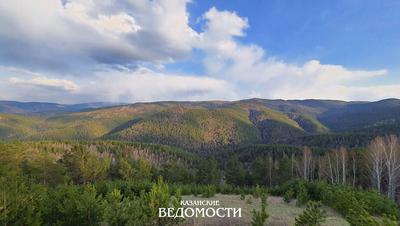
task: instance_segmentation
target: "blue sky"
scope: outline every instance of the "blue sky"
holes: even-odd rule
[[[266,49],[269,54],[291,61],[302,61],[317,58],[322,62],[364,68],[398,67],[400,56],[400,2],[395,0],[376,1],[370,0],[340,0],[336,1],[288,0],[264,0],[242,1],[235,0],[231,1],[198,1],[188,5],[191,16],[191,22],[196,28],[196,18],[201,17],[202,13],[213,6],[218,8],[237,12],[240,16],[248,18],[250,27],[246,32],[247,36],[240,40],[246,43],[256,43]]]
[[[400,1],[392,0],[379,1],[369,0],[345,0],[331,1],[325,0],[321,1],[305,0],[264,0],[242,1],[237,0],[229,1],[215,1],[205,0],[191,3],[188,8],[191,16],[191,22],[195,28],[199,28],[196,18],[201,17],[202,13],[214,5],[218,8],[237,12],[241,16],[248,18],[250,27],[246,32],[246,36],[239,40],[245,43],[255,43],[263,47],[268,54],[292,62],[302,62],[312,59],[319,59],[322,63],[339,64],[354,68],[373,69],[388,68],[399,72],[400,46]]]
[[[171,100],[201,100],[218,99],[231,100],[256,97],[267,98],[300,99],[313,98],[355,100],[375,100],[400,96],[400,2],[395,0],[341,0],[335,1],[287,0],[219,1],[201,0],[123,0],[116,2],[109,0],[100,1],[78,0],[61,1],[45,0],[37,2],[27,0],[9,1],[0,2],[0,99],[11,99],[25,101],[46,101],[68,103],[99,101],[112,101],[125,102]]]

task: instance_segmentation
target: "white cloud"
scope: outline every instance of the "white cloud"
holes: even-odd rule
[[[101,64],[134,65],[142,61],[153,63],[160,63],[169,62],[189,56],[192,49],[192,43],[197,35],[188,24],[188,14],[186,10],[187,0],[123,0],[119,1],[107,0],[102,1],[82,0],[67,1],[63,4],[61,0],[43,0],[39,1],[23,0],[16,1],[0,1],[0,61],[3,65],[28,68],[32,70],[50,70],[64,73],[66,72],[78,74],[92,70]]]
[[[248,19],[241,17],[235,12],[221,11],[213,7],[203,14],[200,18],[204,24],[203,31],[197,32],[189,26],[189,14],[186,7],[190,0],[104,0],[100,1],[86,0],[71,0],[67,1],[47,0],[36,1],[26,0],[0,1],[0,98],[7,99],[64,102],[110,101],[132,102],[137,101],[226,99],[234,99],[254,97],[295,99],[314,98],[356,100],[364,100],[391,97],[400,97],[399,85],[360,86],[354,85],[369,79],[388,75],[388,70],[356,70],[340,65],[324,64],[316,60],[309,60],[304,63],[298,64],[283,61],[266,54],[263,48],[255,44],[245,44],[240,41],[246,34],[245,30],[251,27]],[[189,58],[194,48],[202,52],[201,66],[206,70],[203,76],[195,75],[191,72],[178,74],[169,72],[164,65]],[[140,68],[140,64],[151,68],[158,68],[153,70]]]
[[[61,89],[67,91],[75,91],[79,89],[79,86],[73,82],[68,80],[62,79],[52,79],[45,77],[35,77],[31,79],[28,80],[15,77],[11,77],[8,81],[12,84],[17,85],[38,86],[53,88]]]
[[[206,31],[207,35],[211,36],[215,39],[219,39],[221,40],[225,39],[229,39],[234,36],[246,36],[243,30],[249,27],[248,23],[248,19],[240,17],[234,12],[224,11],[219,11],[214,6],[203,15],[203,19],[207,20],[208,22],[206,25]]]
[[[112,71],[97,73],[95,81],[87,84],[84,88],[88,95],[94,93],[103,95],[102,99],[110,101],[120,101],[124,102],[141,101],[176,100],[198,100],[221,99],[227,99],[234,98],[234,93],[230,90],[230,86],[228,82],[208,77],[203,77],[183,75],[158,73],[145,68],[141,68],[134,71]]]
[[[106,16],[108,15],[98,15],[97,18],[91,18],[88,14],[87,9],[81,4],[74,2],[70,2],[65,5],[66,16],[67,14],[74,22],[78,23],[85,24],[101,32],[107,33],[108,32],[119,34],[124,33],[137,32],[141,27],[137,23],[134,18],[125,13],[121,13],[114,15]]]
[[[72,103],[81,102],[102,101],[125,102],[150,101],[171,100],[203,100],[226,99],[232,99],[236,98],[235,94],[232,90],[230,84],[226,81],[208,77],[191,76],[185,75],[159,73],[146,68],[141,68],[131,71],[110,70],[97,72],[90,77],[80,80],[79,86],[73,81],[62,79],[51,79],[33,72],[27,71],[21,71],[7,68],[8,71],[13,71],[12,76],[5,80],[0,80],[0,99],[7,99],[27,101],[48,101],[62,103]],[[0,74],[6,70],[0,67]]]

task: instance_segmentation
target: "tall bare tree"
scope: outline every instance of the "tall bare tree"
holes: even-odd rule
[[[346,168],[347,170],[346,166],[347,154],[347,150],[344,148],[340,148],[339,152],[341,164],[341,182],[342,184],[346,184],[346,177],[347,173]]]
[[[311,150],[307,147],[304,147],[303,150],[303,155],[301,161],[301,168],[302,168],[300,173],[303,179],[303,180],[308,181],[311,179],[311,171],[313,170],[312,167],[312,154]]]
[[[399,138],[393,135],[384,138],[384,140],[385,148],[383,149],[384,157],[384,165],[386,170],[387,176],[387,196],[390,198],[394,199],[397,186],[399,181],[400,173],[400,143]]]
[[[355,187],[356,183],[357,166],[358,165],[357,160],[357,155],[356,151],[353,150],[348,152],[350,160],[351,159],[352,181],[352,186]]]
[[[368,165],[369,171],[371,178],[371,182],[374,188],[375,188],[380,192],[382,192],[382,186],[381,188],[382,183],[384,167],[384,163],[385,149],[386,147],[384,139],[381,137],[376,137],[370,144],[366,152],[366,160],[368,161]]]

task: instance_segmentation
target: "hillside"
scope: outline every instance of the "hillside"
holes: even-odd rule
[[[0,114],[0,137],[5,140],[10,139],[78,140],[95,139],[110,139],[171,145],[193,150],[211,150],[241,145],[262,143],[266,144],[279,143],[328,147],[335,147],[339,144],[349,146],[364,146],[373,136],[387,134],[400,134],[400,100],[391,99],[374,102],[352,102],[321,100],[275,100],[251,99],[239,101],[169,102],[139,103],[73,112],[54,113],[53,108],[39,108],[34,115]]]
[[[113,131],[104,138],[123,140],[132,140],[144,142],[150,142],[161,143],[198,150],[200,149],[207,150],[224,146],[244,143],[261,142],[261,138],[259,132],[249,119],[247,110],[235,107],[212,109],[176,106],[176,107],[169,108],[164,111],[144,117],[131,124],[124,127],[120,130]]]
[[[383,101],[367,103],[353,103],[348,105],[344,108],[339,108],[329,111],[325,112],[318,117],[320,121],[330,128],[335,131],[347,131],[365,129],[383,126],[388,125],[392,125],[400,122],[400,100],[394,99],[381,100]]]
[[[0,137],[4,139],[17,139],[26,138],[32,136],[38,132],[39,126],[43,120],[39,118],[31,117],[27,117],[16,115],[4,114],[0,114]]]

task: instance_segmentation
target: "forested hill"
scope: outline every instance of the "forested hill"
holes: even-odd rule
[[[9,102],[0,102],[0,137],[4,140],[26,139],[69,140],[106,139],[164,144],[181,147],[189,150],[204,151],[250,144],[265,144],[278,143],[324,147],[349,146],[365,146],[374,136],[388,134],[400,134],[400,99],[390,99],[374,102],[350,102],[330,100],[281,100],[249,99],[238,101],[170,102],[140,103],[87,110],[90,105],[62,107],[55,104],[35,103],[31,106],[27,103]],[[99,104],[92,107],[101,107]]]

